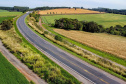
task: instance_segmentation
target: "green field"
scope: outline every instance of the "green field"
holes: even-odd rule
[[[10,63],[8,61],[0,52],[0,84],[29,84],[29,83],[25,77]]]
[[[6,10],[1,10],[0,8],[0,12],[9,12]]]
[[[11,16],[21,15],[23,13],[21,12],[0,12],[0,17]]]
[[[11,19],[15,17],[16,16],[12,16],[8,17],[0,17],[0,24],[3,20],[7,19]]]
[[[80,21],[94,21],[101,25],[102,25],[106,28],[107,27],[118,25],[122,25],[122,26],[126,25],[126,15],[112,14],[107,14],[109,13],[105,14],[91,14],[77,15],[62,15],[48,16],[43,16],[42,19],[43,19],[45,23],[53,23],[54,25],[55,19],[66,18],[78,19]]]

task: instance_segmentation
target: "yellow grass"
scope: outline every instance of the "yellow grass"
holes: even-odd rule
[[[54,29],[54,31],[60,34],[72,39],[87,45],[103,51],[113,54],[122,58],[125,58],[126,60],[126,38],[124,37],[111,35],[102,33],[91,33],[80,31],[72,31],[74,30],[69,31],[61,29]]]
[[[101,13],[97,11],[93,11],[84,9],[76,9],[76,11],[73,7],[72,9],[65,8],[63,9],[57,9],[47,10],[39,11],[39,14],[43,15],[48,14],[50,14],[50,11],[52,15],[54,11],[54,14],[87,14],[92,13],[90,14],[95,13]]]

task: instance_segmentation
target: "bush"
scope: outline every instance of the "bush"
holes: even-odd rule
[[[1,24],[1,29],[4,30],[8,30],[12,28],[13,26],[13,20],[4,20]]]
[[[44,31],[44,34],[48,34],[49,32],[48,31]]]
[[[29,84],[36,84],[32,81],[31,80]]]
[[[76,19],[60,18],[62,19],[56,20],[55,21],[55,25],[54,26],[58,28],[65,29],[70,30],[68,29],[74,30],[78,30],[82,31],[83,30],[84,31],[91,32],[95,33],[93,32],[103,32],[104,30],[103,26],[101,25],[99,25],[95,22],[89,22],[83,21],[79,21]]]
[[[57,35],[55,36],[55,40],[62,41],[63,40],[62,37],[61,37]]]

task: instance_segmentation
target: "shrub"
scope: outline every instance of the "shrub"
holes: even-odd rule
[[[13,21],[11,20],[4,20],[1,24],[1,29],[4,30],[8,30],[12,28],[13,26]]]
[[[61,37],[57,35],[55,36],[55,40],[62,41],[63,40],[62,37]]]
[[[32,81],[31,80],[29,84],[36,84]]]
[[[48,34],[49,32],[48,31],[44,31],[44,34]]]

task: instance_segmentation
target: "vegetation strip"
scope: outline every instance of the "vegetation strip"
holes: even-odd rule
[[[83,58],[84,60],[87,60],[89,62],[94,65],[97,66],[108,72],[110,72],[111,74],[116,75],[117,77],[119,77],[125,80],[125,76],[123,75],[121,76],[121,74],[117,74],[116,71],[113,72],[114,69],[116,69],[116,68],[114,68],[115,67],[115,65],[113,66],[113,64],[111,65],[111,63],[110,62],[111,70],[110,67],[108,66],[108,63],[106,63],[106,61],[104,59],[99,59],[99,62],[95,61],[94,59],[93,61],[89,61],[89,60],[93,60],[88,57],[88,60],[87,60],[87,56],[86,59],[85,58]],[[55,41],[55,39],[54,40],[52,36],[50,37],[51,36],[44,32],[45,33],[44,36],[47,37],[48,39],[53,40],[53,42],[55,42],[55,44],[58,43],[59,45],[62,45],[60,46],[61,49],[61,46],[64,47],[64,45],[61,42],[58,41]],[[102,66],[104,66],[105,68],[102,67],[100,66],[99,66],[99,63],[101,65],[102,62],[105,62],[104,64],[107,64],[107,67],[103,65]],[[68,51],[67,49],[71,50],[71,49],[69,49],[70,48],[65,46],[65,48],[67,48],[67,49],[64,49]],[[40,36],[43,37],[43,36],[37,33],[37,32],[39,32],[38,30],[36,33]],[[75,55],[75,53],[71,52],[73,54]],[[123,69],[124,71],[125,72],[125,69]],[[91,58],[94,58],[91,56]],[[100,60],[102,61],[100,62]],[[114,67],[112,68],[112,66]],[[58,47],[59,47],[59,46]],[[62,48],[63,49],[63,48]],[[70,52],[70,51],[69,52]],[[77,54],[76,55],[77,55]],[[79,56],[80,57],[80,56]],[[81,58],[82,59],[82,58]],[[103,60],[104,60],[104,61]],[[116,66],[117,67],[117,66]],[[118,67],[119,68],[119,67]],[[107,68],[107,69],[106,68]],[[108,68],[109,68],[109,69]],[[114,68],[114,69],[113,69]],[[125,74],[125,73],[124,73]],[[124,77],[123,76],[124,76]]]

